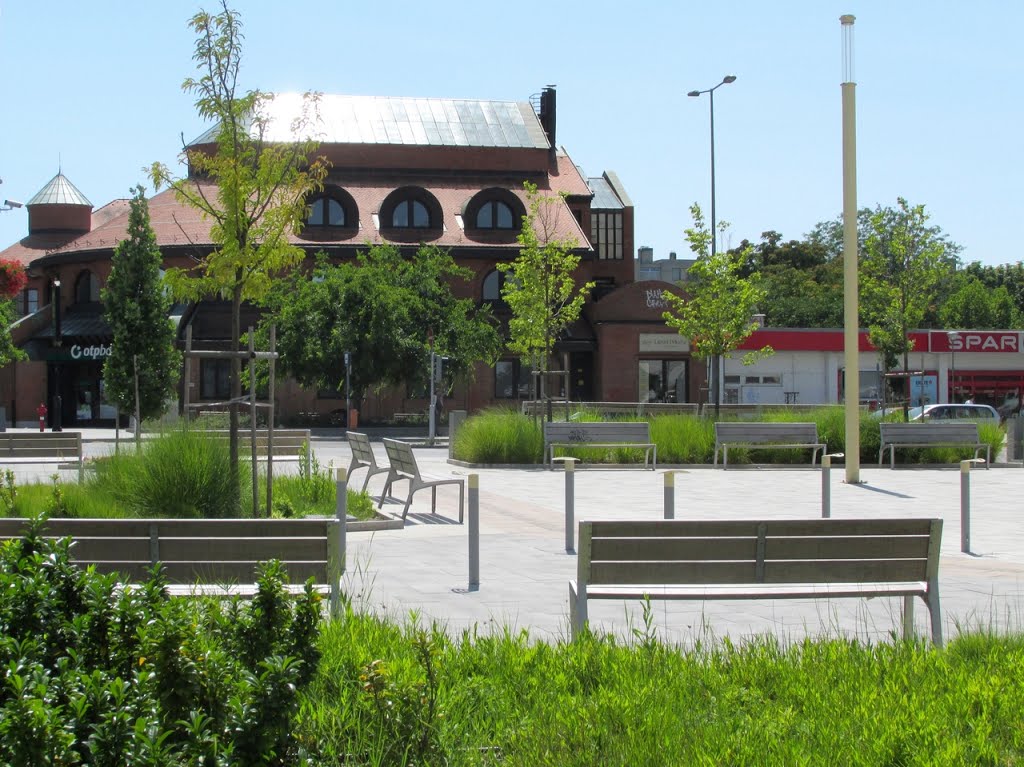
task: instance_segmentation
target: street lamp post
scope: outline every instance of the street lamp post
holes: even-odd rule
[[[951,370],[948,391],[948,402],[955,402],[955,379],[956,375],[955,360],[955,356],[956,346],[960,339],[960,334],[955,331],[948,331],[947,336],[951,352]]]
[[[54,365],[54,408],[52,432],[62,432],[61,362],[58,358]],[[61,301],[61,282],[59,278],[53,280],[54,341],[59,355],[62,344]]]
[[[690,97],[698,97],[706,92],[709,96],[710,112],[710,160],[711,182],[711,204],[710,209],[711,253],[712,257],[716,255],[717,235],[715,169],[714,99],[714,92],[723,85],[733,83],[736,79],[736,75],[726,75],[721,82],[710,88],[702,90],[693,90],[686,94]],[[719,389],[719,361],[717,354],[712,361],[710,381],[717,414],[717,404],[720,400]]]

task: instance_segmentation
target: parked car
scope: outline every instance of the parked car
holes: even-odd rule
[[[974,421],[980,423],[989,423],[998,426],[1002,420],[997,410],[990,405],[957,403],[939,403],[930,405],[914,407],[909,410],[909,420],[914,421],[943,421],[947,420],[964,421]]]

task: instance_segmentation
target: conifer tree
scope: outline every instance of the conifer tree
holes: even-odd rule
[[[168,316],[171,300],[162,283],[160,272],[162,258],[150,221],[148,204],[142,186],[137,186],[131,202],[127,237],[118,244],[113,254],[111,274],[101,295],[104,306],[104,315],[113,332],[112,350],[104,365],[105,396],[123,411],[136,412],[136,366],[138,373],[138,409],[142,419],[162,416],[179,374],[180,353],[174,348],[174,328]]]

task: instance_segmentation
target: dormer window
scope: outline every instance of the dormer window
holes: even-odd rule
[[[514,214],[509,204],[501,200],[491,200],[484,203],[477,212],[475,224],[477,229],[512,229],[515,225]]]
[[[399,202],[395,207],[392,213],[391,225],[396,228],[413,228],[423,229],[431,227],[430,214],[425,204],[419,200],[413,199],[407,199]]]
[[[306,239],[317,241],[336,241],[355,236],[359,226],[359,217],[357,205],[351,195],[340,187],[328,186],[321,192],[307,198],[307,216],[302,236]]]
[[[394,190],[382,201],[378,214],[382,234],[388,240],[396,242],[423,242],[435,239],[443,233],[444,214],[439,202],[428,190],[417,186],[409,186]]]
[[[508,189],[495,187],[479,191],[465,205],[462,214],[467,226],[467,233],[472,239],[482,243],[506,244],[514,242],[521,228],[521,224],[526,212],[523,202],[515,193]]]
[[[306,222],[307,226],[318,226],[345,227],[347,223],[347,218],[345,209],[339,201],[331,197],[322,196],[315,199],[310,206],[310,211]]]

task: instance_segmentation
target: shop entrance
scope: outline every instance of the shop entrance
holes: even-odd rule
[[[662,360],[640,360],[638,374],[638,402],[658,402],[683,403],[688,401],[687,372],[687,360]]]

